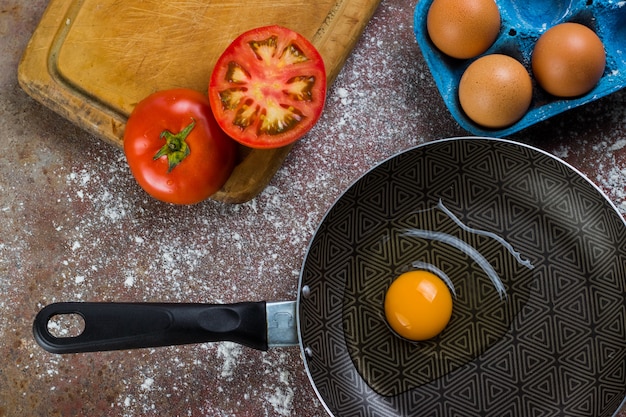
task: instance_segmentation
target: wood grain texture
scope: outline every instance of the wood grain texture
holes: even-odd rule
[[[212,68],[219,55],[234,38],[246,30],[263,25],[278,24],[296,30],[314,43],[325,61],[329,85],[333,82],[377,6],[380,0],[319,0],[313,3],[306,0],[281,1],[259,0],[182,0],[176,1],[144,0],[51,0],[23,55],[18,71],[19,84],[29,95],[81,127],[115,146],[121,147],[126,120],[136,103],[151,93],[163,89],[184,87],[206,92]],[[225,186],[211,198],[230,203],[242,203],[250,200],[265,188],[290,151],[289,147],[270,150],[256,150],[240,147],[238,164]]]

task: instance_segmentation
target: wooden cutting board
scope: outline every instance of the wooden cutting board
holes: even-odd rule
[[[311,40],[324,58],[329,85],[333,82],[377,6],[380,0],[168,0],[51,0],[23,55],[18,71],[19,84],[29,95],[76,124],[106,141],[121,147],[126,120],[136,103],[154,91],[179,87],[191,88],[205,93],[214,63],[230,42],[242,32],[259,26],[278,24],[293,29]],[[241,147],[238,164],[228,182],[213,198],[223,202],[240,203],[250,200],[263,190],[283,162],[291,147],[269,150],[253,150]]]

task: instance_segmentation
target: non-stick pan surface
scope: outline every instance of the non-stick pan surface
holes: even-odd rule
[[[509,141],[483,138],[458,138],[428,143],[393,157],[371,170],[353,185],[327,213],[311,243],[302,268],[297,303],[243,303],[232,305],[168,304],[58,303],[44,307],[33,323],[35,339],[46,349],[58,353],[121,349],[230,339],[258,349],[300,343],[311,382],[328,411],[336,416],[569,416],[601,417],[613,415],[626,395],[626,229],[624,220],[602,192],[571,167],[542,151]],[[448,280],[454,295],[452,319],[446,329],[433,341],[414,343],[398,338],[388,329],[382,310],[387,286],[403,271],[428,268]],[[76,337],[57,338],[46,328],[52,316],[79,313],[85,321],[84,331]]]
[[[309,377],[328,411],[337,416],[612,416],[626,395],[626,228],[622,216],[599,189],[570,166],[540,150],[506,140],[459,138],[428,143],[393,157],[371,170],[353,185],[328,212],[313,239],[302,268],[298,308],[301,344]],[[455,293],[452,321],[436,340],[414,344],[394,336],[385,323],[382,306],[386,289],[398,274],[414,268],[431,268],[451,279]]]

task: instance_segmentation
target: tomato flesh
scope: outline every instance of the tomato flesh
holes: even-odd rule
[[[320,54],[311,43],[298,33],[280,26],[269,26],[251,30],[236,38],[218,59],[209,84],[209,97],[214,114],[221,128],[231,137],[244,145],[255,148],[274,148],[287,145],[299,139],[314,126],[319,119],[324,106],[326,94],[326,75],[323,61]]]
[[[222,187],[229,177],[234,167],[236,152],[236,143],[223,132],[215,120],[210,107],[208,97],[197,91],[186,89],[175,89],[154,93],[138,103],[127,121],[124,136],[124,150],[131,172],[140,186],[149,194],[157,199],[174,204],[195,204],[208,198]]]

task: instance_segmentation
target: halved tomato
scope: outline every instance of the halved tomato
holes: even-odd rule
[[[326,95],[326,74],[322,57],[313,45],[301,35],[287,28],[275,25],[250,30],[237,37],[227,48],[218,60],[212,73],[209,86],[209,97],[213,113],[221,128],[230,136],[242,144],[254,148],[274,148],[287,145],[301,138],[318,121],[324,106]]]

